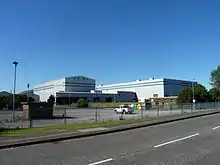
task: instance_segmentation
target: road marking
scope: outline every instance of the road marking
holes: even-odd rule
[[[198,136],[199,134],[200,133],[195,133],[197,134],[189,135],[189,136],[178,139],[164,143],[154,146],[154,148],[162,147],[163,146],[173,143],[184,140],[191,138],[195,136]]]
[[[108,159],[96,162],[89,164],[87,165],[98,165],[99,164],[108,162],[114,160],[111,158]]]
[[[220,126],[215,126],[217,127],[213,127],[212,130],[214,130],[220,128]]]

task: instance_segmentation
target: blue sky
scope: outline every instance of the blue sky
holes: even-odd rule
[[[209,0],[135,0],[67,0],[63,1],[53,0],[10,0],[8,1],[0,1],[0,75],[1,79],[0,90],[6,90],[10,91],[13,87],[13,60],[19,61],[18,70],[18,80],[17,85],[18,91],[25,89],[28,82],[33,88],[33,86],[46,81],[73,75],[83,75],[97,79],[97,83],[103,82],[105,84],[124,82],[131,81],[138,79],[147,79],[151,77],[160,78],[164,77],[190,80],[194,78],[209,88],[209,77],[211,70],[219,64],[220,54],[220,20],[220,2]]]

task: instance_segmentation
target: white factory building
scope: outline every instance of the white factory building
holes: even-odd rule
[[[109,102],[114,101],[127,102],[131,102],[136,95],[134,93],[127,90],[125,91],[119,91],[115,90],[111,92],[109,91],[101,91],[95,90],[96,83],[95,79],[90,78],[82,76],[74,76],[70,77],[67,77],[60,79],[52,81],[47,82],[36,86],[33,90],[34,94],[39,95],[40,99],[40,101],[44,102],[48,100],[48,99],[52,94],[55,98],[57,104],[69,104],[73,102],[77,102],[80,98],[83,98],[89,101],[98,101]]]
[[[165,97],[178,96],[179,92],[184,88],[188,87],[192,87],[196,85],[197,83],[198,82],[181,80],[172,79],[168,79],[164,78],[156,79],[152,78],[148,80],[139,80],[132,82],[123,83],[107,85],[103,85],[96,86],[96,90],[100,90],[104,92],[126,91],[131,91],[136,92],[137,96],[139,101],[144,101],[144,99],[147,99],[157,97]]]

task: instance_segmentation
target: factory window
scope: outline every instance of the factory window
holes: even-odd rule
[[[158,97],[158,94],[153,94],[153,97]]]

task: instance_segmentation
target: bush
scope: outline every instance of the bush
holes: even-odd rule
[[[55,101],[55,97],[52,95],[51,94],[47,101],[49,103],[53,105],[54,105]]]
[[[88,102],[82,98],[78,100],[77,103],[77,107],[80,108],[87,108],[88,106]]]

